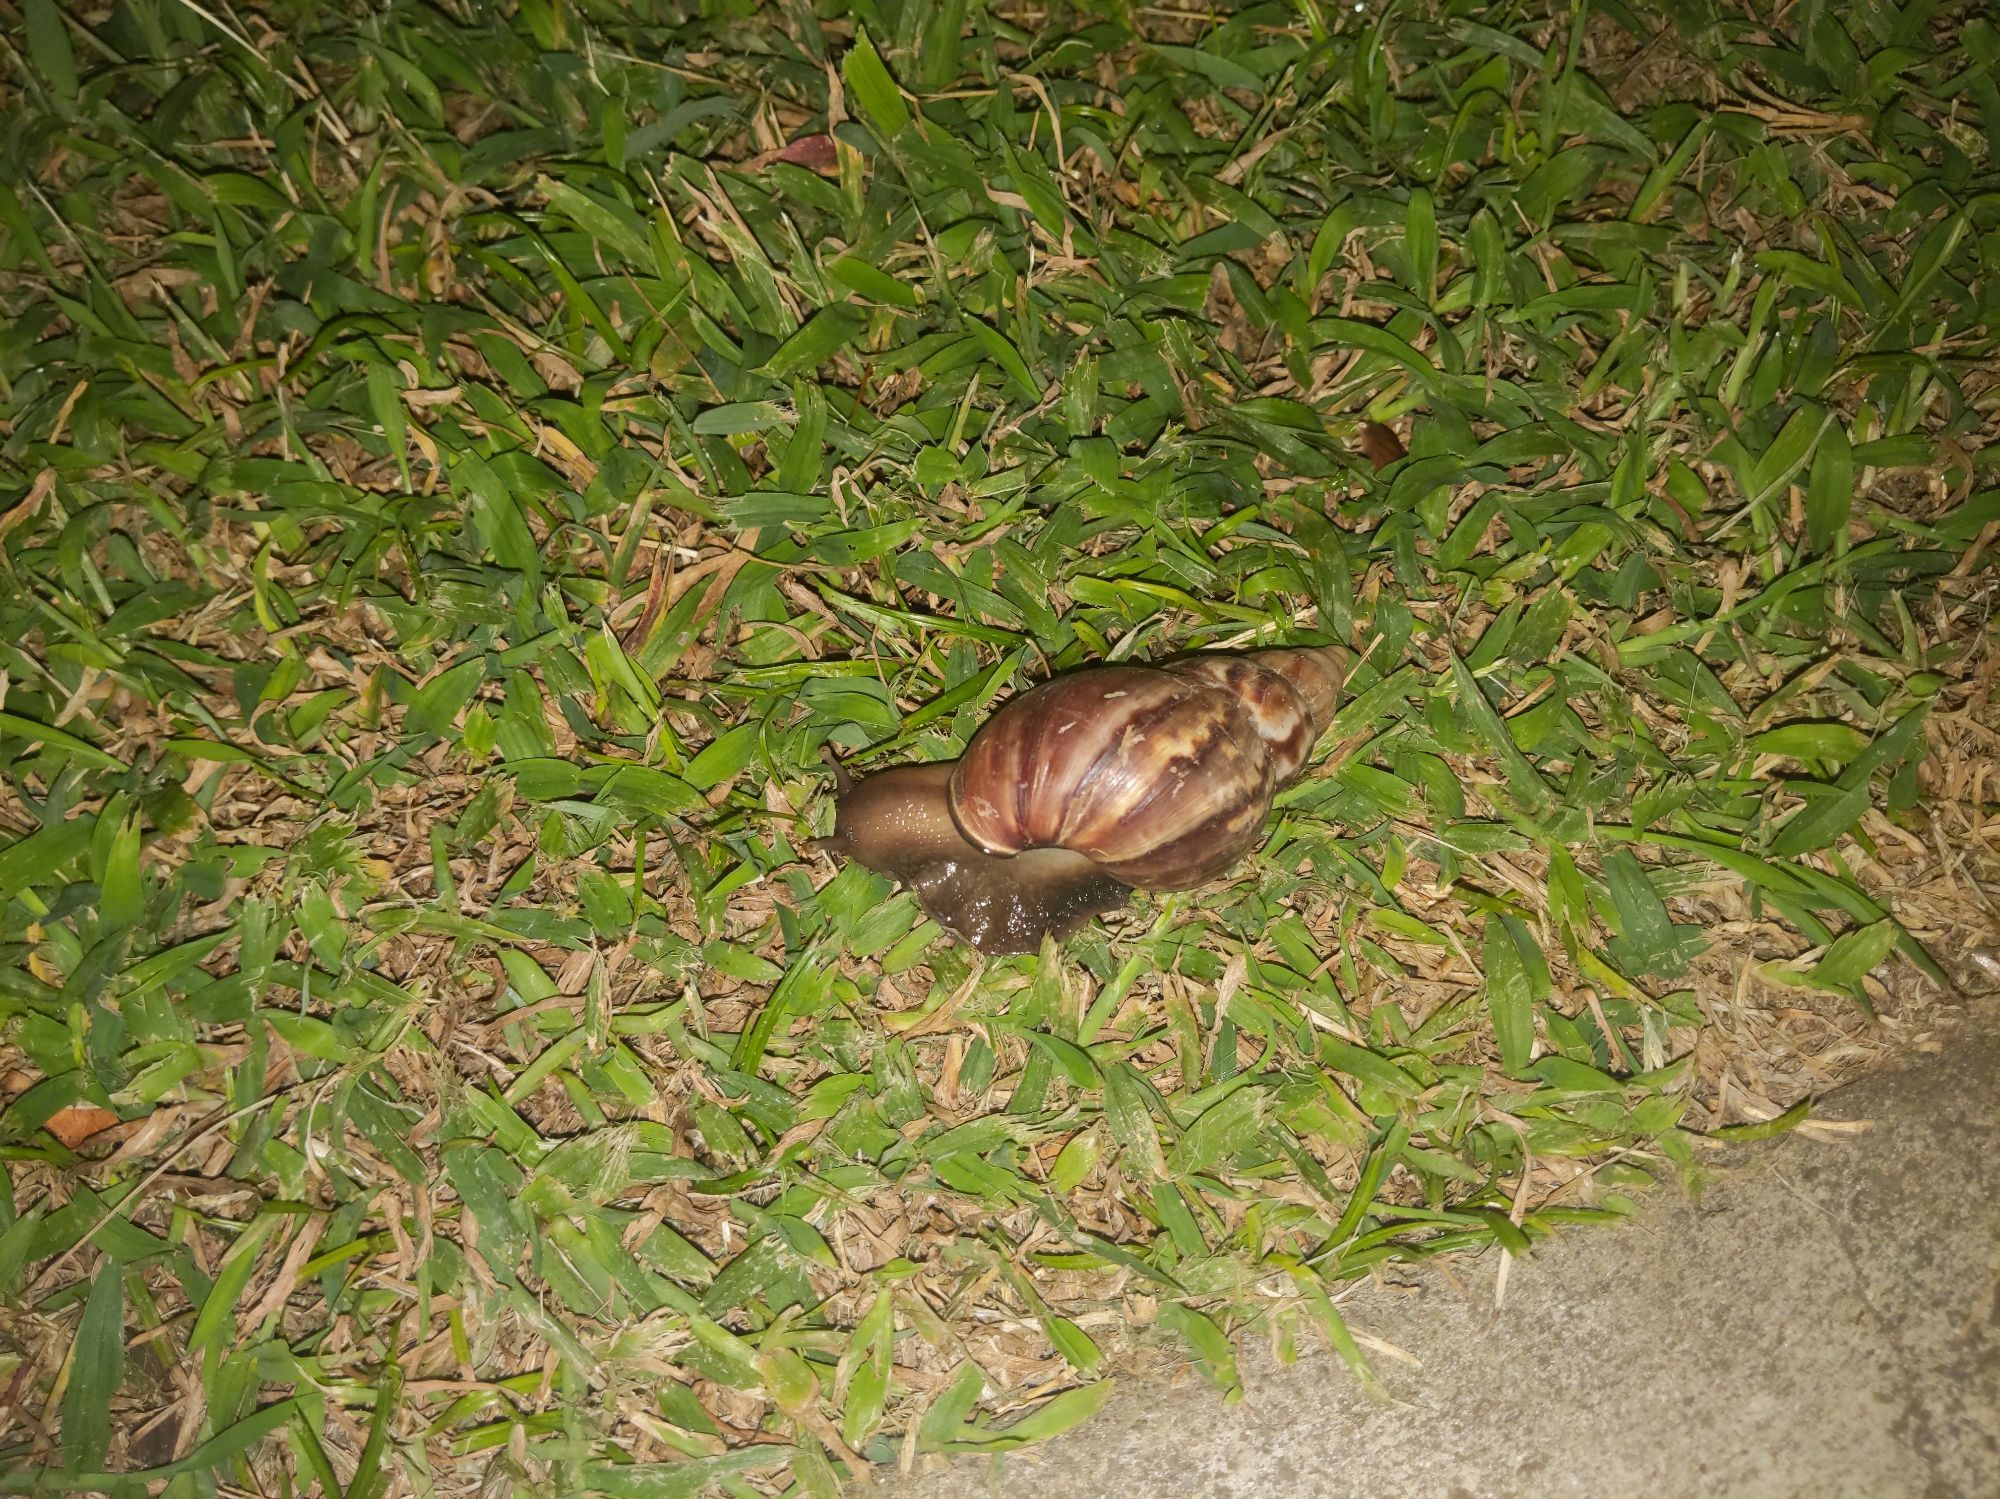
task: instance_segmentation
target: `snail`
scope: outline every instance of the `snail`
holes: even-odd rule
[[[1340,648],[1299,648],[1197,653],[1160,665],[1101,665],[1045,681],[1004,704],[972,737],[961,760],[894,768],[857,780],[833,760],[838,792],[835,831],[817,846],[902,883],[940,926],[990,956],[1036,951],[1046,935],[1065,939],[1099,913],[1124,905],[1133,890],[1174,891],[1197,888],[1223,875],[1260,841],[1275,791],[1297,777],[1332,718],[1349,659]]]

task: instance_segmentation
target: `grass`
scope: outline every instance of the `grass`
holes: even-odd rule
[[[1631,3],[1035,7],[947,0],[336,5],[16,0],[0,48],[7,125],[0,185],[0,886],[6,1107],[0,1133],[0,1490],[48,1492],[834,1494],[863,1471],[1008,1450],[1084,1423],[1123,1372],[1188,1359],[1233,1396],[1237,1338],[1325,1343],[1374,1383],[1342,1296],[1387,1262],[1499,1250],[1625,1214],[1647,1183],[1697,1180],[1707,1142],[1797,1126],[1816,1092],[1885,1052],[1994,939],[1994,310],[2000,295],[2000,34],[1975,5]],[[1252,861],[1212,890],[1148,901],[1041,956],[980,964],[876,877],[801,854],[832,817],[823,745],[866,767],[953,755],[995,701],[1059,667],[1185,647],[1337,639],[1361,654],[1354,695]],[[1394,425],[1410,451],[1378,474],[1355,444],[1364,420]]]

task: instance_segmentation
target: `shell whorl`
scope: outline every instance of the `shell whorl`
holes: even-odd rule
[[[1288,784],[1303,769],[1318,739],[1332,721],[1347,668],[1347,653],[1336,648],[1293,648],[1265,650],[1241,655],[1218,653],[1194,655],[1168,664],[1167,669],[1210,682],[1237,697],[1272,757],[1274,788]]]
[[[1110,876],[1129,885],[1158,890],[1188,889],[1211,881],[1241,859],[1260,839],[1273,792],[1298,774],[1332,715],[1346,661],[1338,650],[1306,649],[1196,655],[1159,667],[1126,665],[1095,668],[1038,685],[1008,703],[975,735],[951,776],[949,814],[971,844],[997,855],[1060,847],[1085,855]]]

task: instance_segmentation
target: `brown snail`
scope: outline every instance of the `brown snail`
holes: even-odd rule
[[[1260,841],[1274,792],[1298,776],[1334,711],[1349,658],[1339,648],[1291,648],[1242,653],[1203,652],[1160,665],[1101,665],[1047,681],[1009,701],[975,733],[959,761],[900,767],[853,781],[837,763],[836,831],[818,845],[906,885],[931,918],[984,953],[1002,955],[1038,950],[1045,934],[1065,938],[1097,913],[1123,906],[1133,889],[1171,891],[1195,888],[1223,875]]]

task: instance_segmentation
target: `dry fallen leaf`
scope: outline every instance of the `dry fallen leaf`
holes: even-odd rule
[[[1407,455],[1407,451],[1395,433],[1383,424],[1369,422],[1362,425],[1358,434],[1358,445],[1363,455],[1369,459],[1377,472]]]
[[[120,1122],[119,1116],[112,1112],[92,1105],[73,1104],[59,1111],[46,1122],[44,1128],[67,1148],[74,1149],[82,1143]]]
[[[744,163],[747,170],[761,171],[773,164],[783,162],[803,167],[823,175],[838,176],[838,144],[831,135],[816,134],[799,138],[776,150],[762,153]]]

